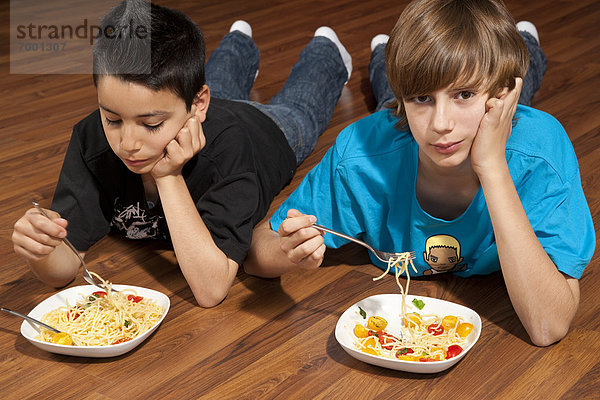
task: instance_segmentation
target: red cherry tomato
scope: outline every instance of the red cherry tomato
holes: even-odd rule
[[[440,335],[444,332],[444,329],[442,325],[440,324],[435,324],[435,323],[428,326],[427,329],[428,332],[435,336]]]
[[[131,340],[131,338],[120,338],[118,339],[114,342],[111,344],[115,345],[113,344],[118,344],[126,342]]]
[[[129,301],[132,301],[136,303],[137,303],[144,299],[143,298],[142,296],[128,295],[128,297],[127,297]]]
[[[447,350],[446,359],[451,359],[449,358],[455,357],[461,353],[463,349],[462,348],[461,346],[457,345],[450,345]]]
[[[387,350],[392,350],[394,346],[394,344],[400,341],[399,339],[392,335],[384,332],[382,331],[377,331],[376,334],[382,347],[383,348]]]
[[[81,315],[79,311],[77,310],[72,309],[67,312],[67,317],[68,319],[72,317],[73,322],[75,320]]]
[[[107,296],[107,293],[103,291],[95,291],[97,292],[93,292],[92,295],[97,296],[95,297],[103,298]]]
[[[414,351],[413,349],[404,347],[405,348],[402,348],[396,352],[396,357],[400,357],[400,356],[414,353]]]

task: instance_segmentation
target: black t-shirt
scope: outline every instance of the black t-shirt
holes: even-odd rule
[[[203,128],[206,139],[206,146],[184,166],[182,173],[193,200],[216,245],[230,258],[240,264],[246,256],[250,245],[253,227],[264,217],[272,200],[291,179],[295,172],[296,162],[294,154],[282,132],[270,118],[249,104],[212,98]],[[101,124],[100,113],[96,110],[74,127],[51,207],[69,221],[68,238],[78,250],[85,251],[112,229],[120,231],[127,237],[134,239],[169,239],[169,233],[161,205],[147,204],[141,176],[131,172],[113,152],[108,144]]]

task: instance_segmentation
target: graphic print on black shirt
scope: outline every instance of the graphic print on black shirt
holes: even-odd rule
[[[123,233],[128,239],[168,239],[167,235],[160,228],[161,222],[165,217],[158,215],[154,215],[148,212],[145,208],[141,207],[139,202],[125,206],[122,205],[119,198],[116,198],[114,206],[114,214],[110,225]]]

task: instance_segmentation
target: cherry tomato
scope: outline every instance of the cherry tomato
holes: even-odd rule
[[[420,326],[422,321],[422,319],[419,314],[413,313],[406,313],[405,316],[404,322],[407,327],[412,328],[416,328]]]
[[[472,324],[466,322],[459,324],[459,325],[456,330],[456,333],[463,338],[466,337],[473,331],[474,327]]]
[[[431,349],[429,357],[430,358],[436,361],[441,361],[445,359],[446,359],[446,352],[442,347],[438,346],[433,346]]]
[[[115,345],[113,344],[118,344],[126,342],[131,340],[131,338],[127,338],[123,337],[116,340],[116,341],[111,344]]]
[[[73,343],[72,337],[67,333],[62,332],[60,333],[55,333],[52,339],[52,342],[56,344],[65,345],[72,345]]]
[[[127,297],[129,301],[134,301],[132,302],[139,303],[142,299],[143,301],[143,297],[142,296],[128,295]]]
[[[67,312],[67,319],[69,319],[73,321],[80,317],[83,311],[84,310],[76,309],[69,309]]]
[[[381,331],[376,332],[376,333],[379,339],[379,341],[383,348],[387,350],[392,350],[394,346],[394,344],[400,341],[399,339],[392,335]]]
[[[407,361],[419,361],[419,357],[418,356],[406,355],[400,355],[396,357],[400,360]]]
[[[96,291],[91,294],[99,298],[103,298],[107,296],[107,293],[103,291]]]
[[[356,337],[360,338],[364,338],[368,336],[369,336],[369,332],[364,326],[360,324],[356,324],[354,329],[354,333]]]
[[[435,336],[440,335],[444,332],[444,328],[441,324],[437,324],[435,323],[428,326],[427,329],[428,332]]]
[[[458,326],[457,325],[458,320],[456,316],[453,316],[449,315],[444,317],[441,324],[447,332],[448,331]]]
[[[388,323],[387,322],[384,318],[377,316],[372,316],[370,317],[369,317],[367,325],[369,329],[370,329],[378,331],[385,329]]]
[[[402,356],[406,356],[407,354],[411,354],[414,353],[414,350],[410,348],[405,348],[402,348],[396,352],[396,356],[397,358],[401,358]],[[414,358],[416,356],[407,356],[408,357],[412,357]]]
[[[373,355],[378,356],[380,355],[378,351],[372,348],[368,347],[367,348],[363,348],[362,351],[368,354],[369,354]]]
[[[461,353],[463,349],[462,348],[461,346],[457,345],[452,345],[450,346],[449,346],[447,351],[446,354],[446,359],[451,359],[449,358],[455,357]]]

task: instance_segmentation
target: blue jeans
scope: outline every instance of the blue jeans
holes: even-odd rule
[[[534,95],[541,86],[542,78],[546,71],[547,62],[545,54],[533,36],[526,32],[519,32],[521,35],[529,51],[529,57],[530,61],[528,70],[524,78],[521,92],[518,103],[529,106]],[[377,104],[375,111],[379,111],[396,98],[389,84],[385,68],[385,44],[380,44],[372,51],[369,67],[369,76],[373,93]]]
[[[328,124],[347,78],[347,72],[338,49],[334,43],[325,37],[314,37],[301,53],[281,91],[266,104],[250,101],[249,96],[259,65],[259,50],[250,37],[238,31],[234,31],[227,34],[207,62],[205,70],[207,84],[211,91],[211,95],[218,98],[247,102],[258,109],[272,119],[282,131],[296,156],[298,165],[314,150],[318,139]]]

